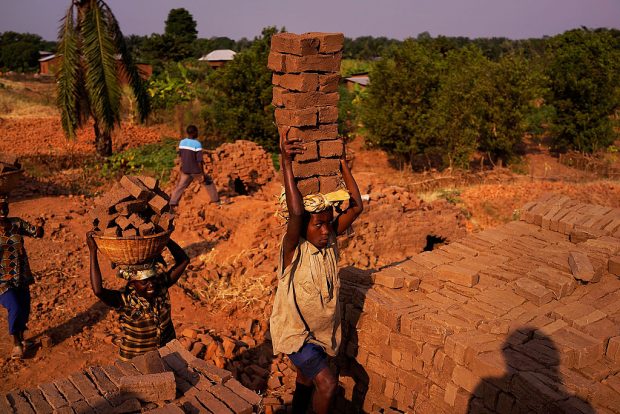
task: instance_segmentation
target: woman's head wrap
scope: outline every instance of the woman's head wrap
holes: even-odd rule
[[[345,190],[342,189],[326,194],[319,193],[311,194],[303,197],[304,209],[310,213],[318,213],[332,207],[338,209],[343,202],[350,199],[350,194]],[[279,208],[276,215],[286,220],[288,220],[289,215],[286,200],[285,190],[283,187],[278,200]]]
[[[128,281],[134,281],[145,280],[155,276],[158,274],[156,265],[155,261],[141,265],[131,265],[119,266],[118,272],[118,276]]]

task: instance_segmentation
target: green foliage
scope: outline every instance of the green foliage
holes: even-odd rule
[[[144,145],[139,147],[126,150],[107,158],[101,170],[101,174],[107,178],[113,178],[121,176],[125,174],[144,173],[155,176],[164,182],[168,181],[170,172],[174,166],[175,159],[177,155],[178,140],[170,138],[166,138],[160,142]]]
[[[342,59],[340,73],[342,78],[345,78],[355,74],[365,73],[369,72],[371,66],[371,62],[366,60],[352,59]]]
[[[54,42],[49,42],[45,41],[38,35],[27,33],[19,33],[9,31],[0,33],[0,71],[36,72],[39,68],[39,51],[44,50],[50,51],[56,48]]]
[[[177,105],[183,102],[187,102],[195,99],[197,95],[194,82],[191,78],[191,74],[187,67],[180,62],[175,65],[171,66],[162,73],[152,77],[149,81],[148,92],[152,100],[154,109],[172,109]]]
[[[84,125],[89,116],[93,116],[98,155],[107,156],[111,155],[111,130],[120,123],[121,88],[116,56],[120,54],[122,63],[129,80],[129,84],[134,94],[141,120],[145,120],[150,110],[149,102],[144,83],[139,76],[115,17],[105,2],[101,0],[83,0],[72,2],[68,9],[59,32],[59,53],[63,55],[62,63],[58,70],[57,95],[57,105],[61,113],[61,121],[65,134],[70,138],[75,138],[76,129]],[[103,135],[99,130],[103,127]]]
[[[376,58],[384,55],[387,50],[394,45],[400,44],[401,41],[394,39],[390,39],[383,37],[362,36],[354,39],[349,38],[345,38],[344,43],[344,52],[343,57],[346,59],[356,59],[367,60]]]
[[[619,103],[618,89],[619,83],[619,41],[608,31],[591,31],[587,29],[580,29],[567,32],[552,39],[549,43],[548,50],[550,63],[547,70],[549,85],[548,103],[555,108],[551,129],[554,147],[559,150],[573,149],[584,152],[593,152],[608,146],[613,142],[615,135],[610,118]]]
[[[208,134],[214,135],[227,140],[246,139],[251,140],[259,144],[269,151],[276,152],[278,148],[277,129],[274,122],[272,100],[271,72],[267,67],[267,58],[269,53],[271,36],[278,31],[272,27],[264,29],[260,38],[255,39],[251,47],[237,54],[235,59],[213,73],[208,80],[209,87],[201,98],[205,104],[203,112],[204,128]]]
[[[170,9],[165,25],[165,30],[164,35],[160,38],[166,49],[163,50],[165,58],[176,61],[190,57],[195,54],[194,43],[197,38],[197,24],[192,15],[185,8]]]

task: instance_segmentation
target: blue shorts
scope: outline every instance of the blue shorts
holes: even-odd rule
[[[327,355],[322,347],[312,343],[305,343],[299,351],[289,354],[288,357],[299,370],[303,376],[311,380],[313,380],[318,373],[328,366]]]
[[[17,288],[10,288],[4,293],[0,295],[0,304],[7,309],[8,313],[9,334],[14,335],[24,331],[29,318],[31,297],[30,296],[30,291],[28,286],[24,286]]]

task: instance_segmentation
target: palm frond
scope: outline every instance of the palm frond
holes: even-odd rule
[[[74,139],[76,135],[76,129],[81,125],[82,119],[81,114],[83,113],[80,96],[80,88],[81,70],[79,50],[79,39],[76,31],[75,24],[74,8],[72,4],[68,9],[61,26],[59,30],[59,43],[57,53],[62,56],[61,64],[57,72],[57,105],[60,111],[62,126],[67,138]]]
[[[151,109],[149,96],[147,90],[147,86],[138,69],[129,51],[119,25],[109,6],[103,2],[101,2],[102,9],[109,24],[110,31],[118,53],[120,54],[122,65],[129,82],[129,85],[136,99],[138,112],[141,122],[146,121]]]
[[[93,114],[107,132],[111,132],[115,125],[120,123],[121,88],[117,68],[116,53],[117,53],[108,22],[101,8],[101,2],[94,0],[90,0],[89,7],[84,16],[80,30],[83,55],[86,67],[85,82],[91,108]]]

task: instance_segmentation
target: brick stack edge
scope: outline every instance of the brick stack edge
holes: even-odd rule
[[[482,413],[620,413],[620,280],[614,271],[620,251],[620,209],[582,203],[557,194],[526,204],[520,211],[520,220],[467,236],[460,240],[375,272],[348,267],[341,270],[341,297],[343,309],[343,340],[337,364],[340,372],[340,389],[335,412]],[[586,257],[600,277],[587,283],[573,276],[569,259],[576,251]]]
[[[207,413],[246,414],[260,412],[261,397],[238,382],[230,373],[192,355],[178,341],[174,340],[158,351],[153,351],[127,362],[117,361],[112,365],[87,368],[64,379],[22,390],[16,390],[0,396],[0,413],[35,414],[48,413],[68,414],[79,413],[115,413],[148,412],[160,414]]]
[[[332,192],[342,187],[339,158],[343,155],[343,142],[338,136],[338,105],[339,97],[338,88],[340,77],[339,73],[344,37],[342,33],[308,33],[299,35],[290,33],[279,33],[272,37],[268,66],[273,72],[273,103],[275,107],[275,118],[280,134],[287,134],[288,139],[301,139],[307,148],[304,154],[297,156],[293,164],[293,171],[302,195]]]

